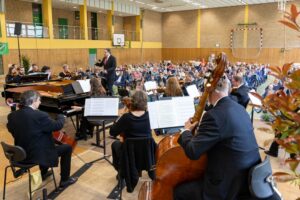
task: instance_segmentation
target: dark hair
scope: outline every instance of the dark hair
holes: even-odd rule
[[[111,54],[111,50],[108,48],[103,49],[105,50],[110,54]]]
[[[41,70],[41,72],[47,72],[45,71],[50,70],[50,67],[48,66],[43,66]]]
[[[23,92],[20,97],[20,102],[21,106],[28,106],[32,105],[35,101],[37,101],[38,98],[40,98],[40,96],[39,92],[38,92],[34,90],[29,90],[24,92]]]
[[[136,90],[132,96],[132,100],[131,109],[133,111],[146,111],[147,107],[147,95],[144,91],[140,90]]]
[[[17,66],[13,65],[9,67],[8,71],[8,75],[12,75],[13,68],[14,70],[16,67]]]

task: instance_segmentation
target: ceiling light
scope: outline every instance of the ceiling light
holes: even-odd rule
[[[157,7],[155,6],[151,8],[154,9],[154,10],[158,8],[159,7]]]
[[[199,3],[194,2],[190,4],[193,4],[191,5],[197,6],[201,6],[201,4]]]
[[[183,0],[183,2],[190,3],[193,1],[191,0]]]
[[[144,2],[136,1],[135,0],[136,3],[143,4],[144,6],[145,3]]]
[[[242,0],[237,0],[240,2],[245,5],[247,3]]]

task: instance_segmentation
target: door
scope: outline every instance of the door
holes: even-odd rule
[[[32,3],[32,8],[33,22],[33,26],[29,25],[27,25],[27,30],[26,28],[27,36],[32,37],[43,37],[43,27],[42,10],[42,4]]]
[[[59,39],[68,39],[68,20],[65,18],[58,18],[59,32]]]
[[[91,15],[91,27],[92,35],[91,33],[92,37],[92,40],[96,40],[98,39],[98,35],[97,22],[97,13],[92,12]]]

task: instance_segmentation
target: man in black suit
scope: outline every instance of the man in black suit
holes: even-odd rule
[[[54,140],[51,132],[62,129],[65,120],[63,115],[58,115],[57,120],[52,120],[47,113],[38,110],[40,103],[40,97],[39,93],[33,90],[30,90],[23,93],[20,98],[21,109],[13,112],[8,115],[8,120],[7,127],[9,131],[14,137],[15,145],[20,146],[24,149],[27,155],[25,162],[38,164],[40,167],[43,180],[44,179],[52,174],[48,170],[49,167],[56,167],[58,164],[58,157],[61,157],[60,166],[61,164],[61,176],[60,187],[63,188],[76,182],[78,178],[70,178],[71,157],[72,151],[72,146],[65,144],[55,146]]]
[[[105,49],[104,52],[104,56],[101,62],[96,63],[95,65],[100,67],[104,66],[104,72],[107,83],[108,96],[113,94],[113,90],[112,90],[115,79],[116,73],[115,71],[116,67],[116,58],[112,55],[111,54],[111,50],[109,49]]]
[[[249,100],[249,94],[248,96],[249,88],[244,84],[243,79],[243,77],[239,76],[233,76],[232,79],[232,83],[233,89],[230,95],[237,99],[237,102],[245,108],[247,107]]]
[[[206,112],[203,116],[194,137],[191,132],[197,126],[198,122],[192,124],[189,119],[185,124],[185,129],[177,141],[183,148],[186,154],[190,159],[195,160],[205,153],[207,154],[207,169],[202,179],[192,182],[185,183],[180,185],[175,188],[174,196],[176,200],[188,199],[203,200],[228,200],[243,199],[243,197],[250,197],[248,178],[249,169],[260,162],[260,157],[256,140],[253,132],[253,128],[248,114],[243,107],[232,100],[228,97],[229,81],[225,75],[220,80],[216,89],[210,93],[208,99],[213,108]]]

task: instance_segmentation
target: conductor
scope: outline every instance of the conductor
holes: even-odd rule
[[[107,86],[108,95],[112,95],[113,94],[113,90],[112,89],[115,79],[116,73],[115,74],[116,64],[116,58],[112,55],[111,54],[111,50],[107,48],[108,49],[104,49],[104,56],[101,62],[97,62],[95,65],[100,67],[104,66],[104,73],[106,80],[107,78],[107,83],[106,88]]]

